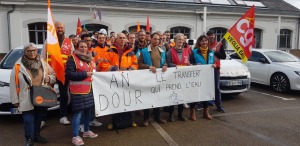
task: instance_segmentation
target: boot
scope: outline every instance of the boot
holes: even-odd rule
[[[174,122],[175,121],[173,115],[174,114],[169,114],[168,122]]]
[[[196,121],[196,114],[195,109],[190,109],[190,120],[195,121]]]
[[[187,121],[186,117],[183,116],[182,113],[178,115],[178,120],[183,121]]]
[[[204,108],[203,113],[203,118],[205,118],[209,120],[212,120],[212,118],[209,113],[209,109],[208,108]]]

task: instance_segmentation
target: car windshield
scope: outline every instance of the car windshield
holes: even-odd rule
[[[299,62],[299,61],[294,55],[281,51],[268,51],[263,53],[273,62]]]
[[[23,49],[15,49],[13,50],[8,54],[7,55],[4,59],[1,64],[1,68],[4,69],[12,69],[14,66],[17,60],[22,56],[23,56]],[[41,49],[38,49],[38,53],[40,54],[41,53]]]

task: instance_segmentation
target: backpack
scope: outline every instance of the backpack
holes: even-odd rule
[[[131,112],[127,112],[123,113],[120,113],[114,114],[112,118],[113,128],[116,130],[120,129],[124,129],[132,126],[133,120],[132,122],[132,117],[130,113]]]

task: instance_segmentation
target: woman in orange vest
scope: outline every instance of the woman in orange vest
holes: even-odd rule
[[[89,126],[92,108],[94,108],[94,101],[92,89],[92,76],[96,69],[95,63],[93,61],[92,53],[88,51],[87,44],[85,41],[79,41],[75,50],[67,62],[66,67],[66,76],[70,82],[70,86],[69,88],[71,95],[72,109],[74,113],[73,120],[73,134],[72,143],[75,145],[85,145],[82,139],[79,135],[79,131],[80,119],[83,118],[84,124],[84,130],[83,137],[87,137],[94,138],[98,136],[98,135],[89,130]]]

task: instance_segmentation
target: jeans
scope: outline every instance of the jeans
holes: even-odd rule
[[[41,107],[34,107],[34,109],[30,111],[26,111],[22,112],[22,115],[24,124],[25,138],[28,139],[33,139],[35,137],[40,136],[40,128],[41,122],[45,113],[47,112],[47,108]]]
[[[215,99],[214,101],[216,106],[219,107],[221,106],[221,100],[220,85],[220,70],[214,70],[215,87]]]
[[[202,104],[203,108],[208,108],[208,102],[210,101],[203,101],[199,103]],[[190,109],[195,109],[196,102],[192,103],[190,103]]]
[[[159,120],[160,118],[160,108],[154,108],[153,110],[154,118],[155,120]],[[150,109],[146,109],[142,110],[144,111],[144,120],[149,120],[150,116]]]
[[[69,90],[68,85],[68,83],[69,85],[68,80],[66,80],[64,86],[61,81],[57,80],[59,88],[60,96],[60,118],[65,117],[67,115],[68,105],[68,96],[69,98],[68,92]]]
[[[79,136],[79,127],[81,119],[82,117],[84,126],[84,132],[87,132],[89,129],[89,124],[91,115],[91,111],[92,109],[90,108],[88,108],[86,109],[78,111],[75,111],[73,117],[73,125],[72,123],[73,131],[73,137]]]
[[[183,104],[179,104],[181,105],[178,105],[178,116],[182,116],[182,111],[183,113],[184,108]],[[169,115],[173,115],[174,110],[175,106],[169,106]]]
[[[90,122],[96,119],[95,116],[95,107],[94,107],[91,109]],[[82,118],[81,117],[80,124],[83,124],[84,123],[84,119]]]

